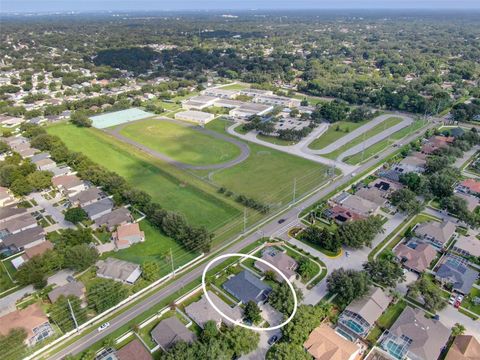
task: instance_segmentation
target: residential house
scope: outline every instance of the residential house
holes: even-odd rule
[[[9,205],[11,206],[5,206],[0,208],[0,224],[4,223],[19,217],[29,212],[26,208],[20,208],[15,206]]]
[[[83,191],[87,189],[87,185],[79,178],[75,175],[61,175],[52,178],[52,182],[54,186],[56,186],[59,191],[66,195],[71,196],[79,192]]]
[[[335,332],[331,327],[326,324],[322,324],[311,332],[308,338],[303,345],[306,351],[316,360],[353,360],[357,358],[361,350],[359,346],[347,340]]]
[[[78,206],[83,207],[94,203],[102,199],[102,193],[100,189],[96,187],[91,187],[86,190],[76,193],[76,194],[69,197],[69,201],[71,205],[71,206],[76,207]]]
[[[11,234],[15,234],[25,230],[33,228],[37,226],[37,222],[35,218],[29,213],[25,213],[20,216],[14,218],[4,222],[0,224],[0,230],[6,230]]]
[[[387,197],[392,193],[405,187],[401,184],[397,182],[391,181],[387,179],[378,178],[370,184],[369,185],[370,188],[374,188],[379,190],[384,195],[382,196]]]
[[[0,185],[0,207],[4,207],[15,202],[15,199],[11,193],[8,188],[2,187]]]
[[[474,336],[470,335],[459,335],[455,337],[455,338],[444,360],[476,360],[480,359],[480,343]]]
[[[45,241],[45,236],[43,228],[39,226],[14,234],[6,235],[2,240],[2,245],[11,249],[15,252],[21,251],[35,246]]]
[[[396,359],[408,359],[437,360],[448,340],[450,335],[450,330],[437,320],[426,318],[422,310],[407,306],[400,315],[390,329],[385,331],[380,339],[380,347]]]
[[[430,264],[437,257],[437,252],[435,248],[431,245],[427,243],[420,243],[410,242],[407,244],[401,243],[394,249],[394,253],[396,257],[403,267],[409,270],[417,273],[421,273],[429,268]]]
[[[100,227],[105,226],[109,231],[113,231],[116,227],[122,225],[132,222],[133,218],[127,208],[121,207],[123,208],[118,208],[109,213],[102,216],[95,220],[95,227]]]
[[[260,280],[248,270],[245,270],[227,280],[222,286],[225,290],[245,304],[252,300],[257,304],[265,301],[272,289],[271,287]]]
[[[339,205],[335,205],[325,210],[324,215],[328,218],[334,221],[338,224],[346,223],[350,221],[354,221],[358,220],[365,219],[365,217]]]
[[[453,291],[463,294],[467,294],[469,293],[478,277],[479,273],[468,266],[468,262],[462,258],[449,254],[443,258],[441,265],[436,269],[435,278],[444,284],[451,284]]]
[[[451,136],[455,138],[457,138],[463,136],[465,133],[464,129],[460,128],[462,127],[457,127],[449,130]]]
[[[62,296],[68,297],[69,296],[75,296],[81,300],[85,300],[86,289],[84,285],[81,281],[72,281],[64,285],[56,287],[48,293],[48,297],[51,302],[54,303]]]
[[[374,326],[376,321],[387,308],[391,300],[389,296],[380,288],[373,287],[366,295],[359,299],[357,299],[350,303],[341,314],[338,321],[338,327],[353,338],[365,338],[370,331]]]
[[[479,195],[480,193],[480,182],[474,179],[470,178],[464,180],[457,185],[456,189],[464,193],[475,195]]]
[[[414,227],[414,233],[421,239],[430,243],[435,247],[441,249],[445,247],[447,243],[455,234],[456,229],[456,225],[452,222],[448,221],[441,222],[433,221],[423,223],[419,224]]]
[[[204,295],[201,299],[188,305],[185,309],[186,314],[198,325],[199,325],[202,329],[207,321],[214,321],[219,328],[222,322],[228,325],[234,325],[219,314],[208,301]],[[230,318],[239,321],[243,318],[243,309],[237,305],[232,307],[226,303],[212,291],[208,290],[208,294],[211,301],[226,315]]]
[[[114,206],[114,205],[113,201],[109,198],[105,198],[98,201],[89,204],[83,207],[83,209],[87,214],[89,219],[93,221],[100,218],[105,215],[111,213]]]
[[[128,284],[134,284],[138,279],[142,273],[140,265],[126,261],[110,257],[104,260],[98,260],[96,264],[97,270],[97,276],[103,278],[111,279],[122,282]]]
[[[35,163],[41,160],[43,160],[49,158],[50,158],[50,154],[47,152],[43,152],[36,154],[30,158],[30,161],[33,163]]]
[[[145,232],[141,231],[138,223],[128,223],[130,224],[125,224],[118,226],[116,231],[112,233],[112,239],[114,242],[117,249],[123,249],[127,248],[136,243],[145,241]]]
[[[333,201],[337,203],[343,207],[348,209],[362,216],[366,217],[376,214],[381,207],[375,203],[356,195],[343,196],[343,194],[340,194],[340,197],[335,198]]]
[[[469,194],[469,193],[456,192],[454,196],[462,199],[465,200],[467,206],[467,210],[471,212],[475,211],[476,209],[479,205],[480,200],[477,196]]]
[[[422,153],[429,155],[433,154],[434,153],[438,150],[442,148],[446,148],[446,147],[454,142],[454,137],[450,136],[446,137],[447,136],[432,136],[422,147]]]
[[[263,250],[261,259],[266,261],[274,266],[279,270],[286,276],[288,280],[293,280],[296,276],[296,272],[295,272],[298,267],[298,263],[290,256],[276,248],[272,247],[267,247]],[[284,280],[279,273],[271,267],[259,261],[255,261],[254,266],[258,269],[263,273],[270,271],[274,271],[277,281],[281,282]]]
[[[154,327],[151,333],[152,338],[155,342],[162,350],[166,351],[170,349],[176,342],[183,341],[189,343],[193,342],[196,338],[195,334],[192,332],[183,324],[180,321],[177,317],[174,316],[161,321],[158,325]]]
[[[17,150],[17,153],[23,158],[29,158],[33,156],[34,154],[38,152],[38,150],[29,146],[25,146],[27,147],[22,147],[21,149]]]
[[[465,236],[463,235],[459,235],[452,249],[459,254],[468,257],[480,257],[480,240],[476,236],[472,235]]]
[[[48,171],[56,167],[56,165],[55,161],[54,161],[49,158],[44,158],[34,162],[37,167],[38,170],[44,171]]]
[[[7,336],[11,330],[20,328],[25,330],[27,334],[26,345],[32,346],[45,339],[53,335],[54,331],[41,307],[38,303],[35,303],[22,310],[17,310],[0,317],[0,335]]]
[[[395,165],[393,169],[401,174],[404,174],[412,172],[419,173],[423,173],[425,170],[426,160],[424,160],[414,156],[407,156],[397,164]]]
[[[44,254],[46,251],[51,250],[55,247],[53,245],[50,241],[46,240],[46,241],[41,242],[37,245],[33,246],[29,248],[26,248],[23,255],[15,258],[11,261],[12,265],[17,269],[26,262],[28,261],[35,256],[39,256]]]
[[[355,192],[355,195],[376,204],[381,207],[385,205],[387,201],[387,200],[384,196],[384,192],[383,192],[377,188],[373,187],[369,187],[371,188],[362,188]]]
[[[131,341],[120,349],[116,351],[116,358],[119,360],[152,360],[153,358],[149,351],[145,347],[140,340],[136,339]]]
[[[389,170],[380,171],[378,174],[382,179],[387,180],[398,183],[400,180],[400,175],[402,174],[394,169],[387,169]]]

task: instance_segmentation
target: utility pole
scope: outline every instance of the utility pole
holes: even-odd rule
[[[67,300],[69,307],[72,318],[75,324],[75,327],[78,333],[78,324],[72,307],[69,299],[67,299]]]
[[[175,277],[175,270],[173,260],[173,256],[171,248],[170,249],[170,258],[171,262],[172,270],[173,277]]]
[[[295,203],[296,199],[296,177],[294,178],[293,189],[293,203]]]

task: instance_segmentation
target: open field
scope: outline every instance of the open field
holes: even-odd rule
[[[221,86],[221,89],[226,90],[241,90],[249,88],[250,87],[246,84],[242,84],[234,83],[235,84],[224,85],[226,86]]]
[[[369,120],[356,123],[347,121],[341,121],[331,124],[325,133],[310,143],[308,147],[315,150],[319,150],[341,138],[359,127],[366,124]]]
[[[240,155],[240,148],[231,143],[213,137],[195,130],[190,127],[184,126],[172,122],[150,119],[132,123],[127,125],[120,130],[121,134],[156,151],[163,153],[176,160],[184,163],[196,165],[206,165],[226,162],[236,158]]]
[[[243,162],[233,167],[215,172],[211,177],[214,182],[238,194],[244,194],[264,203],[279,205],[284,205],[292,200],[294,183],[296,178],[296,193],[297,197],[321,184],[326,178],[326,167],[308,160],[256,144],[249,143],[251,151],[250,157]],[[217,119],[207,124],[207,128],[226,134],[225,129],[226,120]]]
[[[344,162],[351,165],[356,165],[369,158],[379,153],[391,145],[395,142],[405,137],[422,128],[426,124],[422,121],[414,121],[412,124],[392,134],[389,139],[385,139],[365,149],[364,153],[361,152],[349,157],[344,158]]]
[[[396,125],[403,121],[403,119],[396,117],[390,117],[381,123],[375,126],[369,130],[365,132],[348,143],[338,148],[334,151],[327,154],[321,155],[330,159],[336,159],[340,155],[349,149],[376,135],[391,127]]]
[[[114,252],[108,255],[116,258],[140,264],[146,261],[155,261],[161,264],[161,271],[160,276],[163,276],[172,271],[172,265],[170,257],[170,250],[173,257],[173,265],[175,268],[184,264],[193,259],[199,255],[188,251],[183,248],[174,240],[164,235],[156,229],[147,221],[140,221],[140,229],[145,232],[145,241],[142,243],[135,244],[128,248]]]
[[[211,186],[172,166],[148,155],[124,143],[118,141],[108,134],[92,128],[78,128],[72,125],[63,123],[51,126],[47,129],[49,133],[60,137],[70,149],[82,152],[96,162],[119,174],[132,184],[150,194],[154,200],[161,204],[164,208],[181,212],[186,216],[190,223],[197,225],[203,225],[212,230],[232,217],[240,214],[240,210],[236,205],[218,197]]]

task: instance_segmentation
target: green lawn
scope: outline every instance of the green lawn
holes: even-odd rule
[[[14,287],[15,285],[10,278],[7,273],[4,266],[7,264],[3,261],[1,265],[0,263],[0,293],[8,290]]]
[[[172,271],[172,266],[170,258],[170,249],[173,256],[173,263],[175,268],[186,263],[199,255],[186,250],[182,247],[174,240],[164,235],[152,226],[149,222],[144,220],[140,222],[140,229],[145,232],[145,241],[141,243],[135,244],[126,249],[120,250],[108,255],[120,259],[140,264],[146,261],[154,261],[159,262],[162,266],[161,277]]]
[[[187,164],[202,165],[215,164],[230,161],[240,155],[240,148],[233,144],[213,137],[189,127],[166,121],[162,121],[151,119],[139,121],[126,125],[119,133],[154,150],[163,153],[176,160]]]
[[[290,141],[281,139],[275,136],[268,136],[260,134],[258,134],[257,137],[257,139],[265,141],[276,145],[287,146],[293,145],[297,143],[294,141]]]
[[[111,136],[99,130],[91,128],[80,128],[67,124],[57,124],[46,128],[49,133],[60,137],[72,151],[80,151],[93,160],[111,170],[116,172],[136,187],[149,193],[155,201],[161,204],[165,209],[178,211],[184,214],[193,225],[203,225],[210,229],[215,229],[222,223],[241,212],[233,203],[227,203],[227,199],[219,198],[211,186],[168,164],[150,156],[145,153],[115,139]]]
[[[407,303],[403,300],[399,300],[394,304],[390,305],[385,312],[381,315],[377,321],[375,326],[368,335],[367,338],[370,342],[375,343],[383,332],[385,330],[390,328],[406,307]]]
[[[347,121],[340,121],[330,125],[326,132],[309,144],[308,147],[315,150],[323,148],[341,138],[346,135],[350,132],[367,123],[369,121],[364,121],[356,123],[351,122]]]
[[[466,296],[464,301],[462,302],[462,306],[478,315],[480,315],[480,305],[475,305],[472,300],[476,297],[480,297],[480,289],[476,288],[472,288],[471,292]]]
[[[331,159],[336,159],[340,155],[349,149],[376,135],[391,127],[396,125],[402,121],[402,119],[397,117],[390,117],[381,123],[375,126],[369,130],[354,139],[348,143],[338,148],[334,151],[327,154],[321,155]]]
[[[239,84],[233,83],[235,84],[224,85],[226,86],[221,86],[221,89],[226,90],[243,90],[249,88],[249,86],[245,84]]]

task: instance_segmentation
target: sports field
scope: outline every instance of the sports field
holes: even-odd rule
[[[216,172],[210,177],[214,182],[238,194],[244,194],[264,203],[283,205],[292,200],[294,183],[296,178],[296,197],[320,185],[326,178],[326,167],[322,165],[305,159],[256,144],[248,143],[251,151],[249,158],[243,162],[233,167]],[[219,118],[209,123],[206,127],[225,134],[225,125],[229,123]]]
[[[120,133],[125,136],[154,150],[165,154],[171,158],[184,163],[196,165],[206,165],[226,162],[236,158],[240,155],[240,149],[234,144],[213,137],[195,130],[190,127],[184,126],[172,122],[150,119],[139,121],[127,125],[121,129]]]
[[[161,204],[165,209],[178,211],[184,214],[192,225],[205,225],[210,230],[217,228],[218,224],[224,223],[233,216],[239,215],[241,211],[237,205],[231,200],[221,198],[210,185],[164,162],[152,157],[129,145],[121,142],[103,132],[93,128],[79,128],[69,124],[57,124],[46,128],[49,133],[60,137],[71,150],[80,151],[101,165],[119,174],[132,184],[150,194],[154,200]]]

